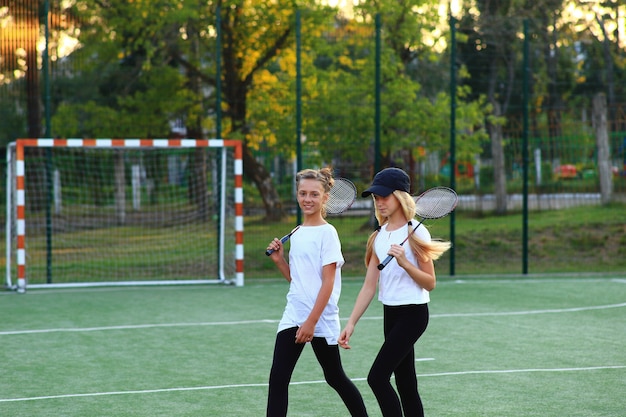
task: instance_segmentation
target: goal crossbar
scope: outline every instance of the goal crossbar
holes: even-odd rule
[[[162,281],[130,281],[110,283],[104,282],[76,284],[28,284],[30,288],[58,286],[115,285],[156,285],[173,284],[224,283],[242,286],[244,281],[243,264],[243,169],[241,141],[218,139],[133,139],[99,138],[95,139],[81,138],[26,138],[18,139],[7,148],[7,166],[9,171],[10,164],[15,164],[15,179],[7,175],[7,267],[6,286],[21,293],[25,292],[27,284],[26,245],[26,169],[24,149],[29,147],[46,148],[73,148],[132,149],[183,148],[221,148],[224,152],[225,148],[232,148],[234,158],[232,172],[234,183],[235,274],[234,279],[227,279],[222,268],[218,273],[218,279]],[[16,222],[16,254],[17,286],[11,281],[11,248],[9,223],[13,217]],[[220,217],[225,216],[224,192],[222,187],[220,194]],[[222,157],[221,171],[224,178],[228,175],[224,157]],[[15,194],[15,203],[11,203],[9,196],[13,187]],[[219,236],[221,240],[224,235],[224,226],[222,221]],[[14,147],[15,161],[11,159],[12,147]],[[220,251],[224,250],[223,242],[220,242]],[[15,213],[10,212],[14,205]],[[223,258],[223,253],[219,255]]]

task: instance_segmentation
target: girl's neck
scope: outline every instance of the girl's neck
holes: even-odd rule
[[[386,228],[389,231],[393,231],[407,226],[408,222],[403,216],[393,216],[387,219]]]
[[[302,226],[317,226],[322,225],[327,223],[325,219],[321,215],[315,216],[305,216],[302,223]]]

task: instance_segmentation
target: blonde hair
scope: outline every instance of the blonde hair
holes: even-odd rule
[[[404,216],[407,221],[407,226],[410,237],[408,241],[412,251],[416,256],[419,261],[438,260],[451,246],[451,242],[438,239],[434,239],[429,242],[422,241],[413,231],[417,224],[415,218],[415,202],[412,196],[405,191],[395,190],[393,194],[399,202],[403,211]],[[373,254],[374,241],[380,229],[380,227],[370,235],[367,242],[365,259],[366,268]],[[374,203],[375,211],[375,215],[379,225],[382,226],[388,222],[388,218],[382,216]]]
[[[325,194],[329,194],[330,190],[334,184],[333,171],[329,166],[325,168],[317,169],[304,169],[300,171],[296,174],[296,187],[298,190],[299,186],[300,180],[307,179],[311,179],[316,180],[321,183]],[[321,214],[324,219],[327,215],[326,208],[326,204],[324,203],[321,209]]]

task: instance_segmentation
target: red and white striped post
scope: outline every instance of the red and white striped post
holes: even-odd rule
[[[62,139],[40,138],[36,139],[17,139],[16,144],[16,183],[17,253],[17,290],[20,294],[26,291],[26,255],[25,204],[26,200],[25,191],[25,174],[24,147],[88,147],[111,148],[155,148],[178,147],[188,148],[201,147],[234,147],[235,210],[236,268],[235,285],[242,286],[244,281],[243,262],[244,253],[243,246],[243,154],[241,142],[236,140],[210,139],[115,139],[111,138],[91,139],[76,138]]]

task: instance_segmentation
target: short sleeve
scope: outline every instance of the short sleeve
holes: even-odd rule
[[[425,242],[431,242],[432,238],[430,233],[426,226],[422,224],[420,224],[415,232],[416,236],[421,240]]]
[[[335,263],[337,264],[337,268],[341,268],[345,261],[342,254],[340,239],[336,230],[332,225],[328,224],[323,233],[321,257],[322,263],[323,266]]]

